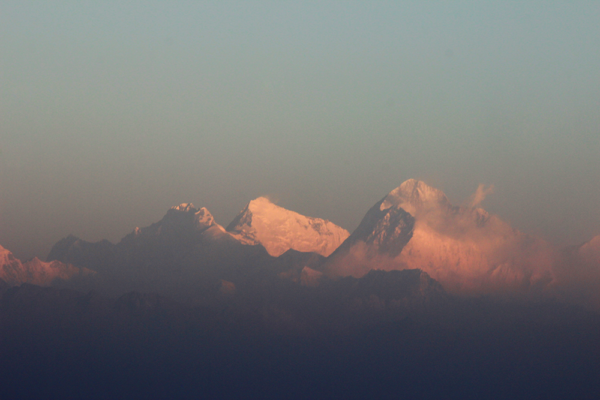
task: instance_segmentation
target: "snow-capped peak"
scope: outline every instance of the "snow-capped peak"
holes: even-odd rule
[[[181,203],[180,205],[171,207],[170,209],[183,212],[188,212],[193,209],[195,209],[194,205],[191,203]]]
[[[380,210],[384,210],[393,207],[400,207],[414,216],[418,210],[425,208],[434,207],[445,205],[449,206],[450,204],[445,194],[440,190],[431,187],[421,181],[413,179],[409,179],[393,190],[384,198],[380,206]]]
[[[14,259],[12,252],[0,245],[0,265],[3,265],[8,263]]]
[[[214,217],[212,215],[205,207],[199,209],[194,207],[193,203],[183,203],[178,206],[171,207],[165,218],[181,221],[187,221],[192,220],[195,227],[200,229],[215,225]]]
[[[267,197],[260,197],[251,201],[229,225],[226,230],[235,238],[245,244],[255,245],[262,244],[272,256],[278,256],[291,249],[303,252],[315,252],[325,256],[330,254],[350,235],[347,231],[329,221],[318,218],[307,217],[274,204]]]
[[[44,262],[35,257],[28,261],[24,262],[14,257],[13,253],[1,246],[0,247],[0,278],[12,286],[24,283],[31,283],[36,285],[45,286],[50,285],[54,279],[59,278],[65,280],[78,276],[93,274],[93,272],[85,268],[79,268],[56,261]]]
[[[137,228],[130,234],[124,237],[120,242],[127,242],[133,240],[145,240],[144,238],[160,236],[170,237],[173,236],[181,238],[200,233],[211,234],[215,234],[224,233],[224,229],[220,225],[216,223],[211,213],[204,207],[198,209],[191,203],[183,203],[178,206],[170,207],[165,216],[158,222],[143,228]]]

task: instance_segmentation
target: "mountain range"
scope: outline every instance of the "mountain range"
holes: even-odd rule
[[[444,193],[417,180],[408,180],[376,202],[351,234],[330,222],[288,211],[263,197],[250,201],[226,228],[218,224],[208,210],[185,203],[169,208],[161,221],[135,229],[115,244],[105,240],[92,243],[70,235],[55,243],[45,262],[37,259],[22,262],[0,246],[0,372],[3,398],[375,398],[526,399],[596,398],[600,388],[598,335],[600,331],[600,235],[581,245],[558,249],[538,237],[524,234],[479,207],[480,188],[469,206],[453,206]]]
[[[116,294],[131,290],[154,291],[196,297],[199,291],[232,291],[254,280],[284,279],[308,286],[318,286],[322,281],[349,276],[360,278],[372,270],[420,269],[442,284],[448,292],[460,294],[547,292],[568,281],[568,276],[580,274],[597,277],[600,266],[600,236],[583,245],[565,250],[557,249],[543,239],[520,232],[505,222],[474,204],[467,206],[453,206],[443,192],[417,180],[411,179],[404,182],[369,209],[359,225],[351,234],[330,221],[304,216],[276,205],[264,196],[249,202],[226,228],[218,224],[208,210],[186,202],[171,208],[161,220],[147,227],[135,229],[115,244],[105,240],[93,243],[71,236],[62,239],[51,249],[46,263],[36,260],[26,263],[3,257],[3,278],[10,286],[25,282],[46,285],[56,278],[68,280],[73,276],[86,276],[89,284]]]

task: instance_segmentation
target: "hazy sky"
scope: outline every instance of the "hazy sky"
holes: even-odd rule
[[[0,243],[20,257],[45,256],[56,241],[70,233],[91,241],[107,238],[114,242],[138,226],[158,221],[170,206],[185,202],[208,207],[220,224],[227,225],[248,201],[261,195],[271,195],[282,206],[310,216],[324,217],[352,231],[370,207],[407,178],[418,178],[445,191],[455,204],[466,203],[480,183],[495,185],[495,191],[482,205],[523,231],[537,234],[558,244],[577,244],[600,232],[600,2],[596,1],[476,1],[287,2],[111,1],[0,1]]]

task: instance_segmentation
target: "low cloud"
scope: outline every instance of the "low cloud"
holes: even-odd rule
[[[494,192],[494,185],[488,185],[487,188],[485,184],[480,184],[475,192],[469,199],[468,206],[473,208],[477,207],[484,201],[486,197]]]
[[[394,270],[405,269],[391,258],[384,254],[380,254],[373,248],[362,241],[358,241],[347,251],[343,253],[335,255],[332,259],[328,260],[325,269],[325,274],[330,277],[338,277],[351,276],[359,278],[365,275],[371,270]]]
[[[415,226],[411,238],[398,256],[392,257],[390,253],[359,241],[346,252],[328,262],[328,271],[331,275],[360,277],[372,269],[390,270],[411,269],[421,269],[437,280],[451,293],[464,294],[504,293],[509,294],[542,293],[554,279],[553,269],[557,253],[549,243],[539,238],[521,233],[497,217],[489,214],[482,209],[469,207],[458,208],[440,204],[440,206],[417,209]],[[481,201],[494,189],[481,185],[472,198],[471,205]]]
[[[411,238],[398,255],[372,244],[358,242],[326,262],[325,271],[328,276],[348,276],[361,277],[373,269],[386,270],[421,269],[439,282],[448,292],[463,295],[492,294],[499,297],[514,297],[535,299],[550,298],[600,309],[600,235],[584,245],[563,249],[555,246],[541,238],[523,233],[515,229],[508,223],[482,209],[477,207],[493,190],[493,186],[480,185],[470,199],[468,207],[452,207],[447,202],[425,207],[417,205],[414,211],[415,223]],[[394,232],[380,232],[384,235]]]
[[[279,203],[280,199],[278,195],[272,193],[270,194],[266,194],[262,196],[259,196],[268,199],[270,202],[277,205]]]

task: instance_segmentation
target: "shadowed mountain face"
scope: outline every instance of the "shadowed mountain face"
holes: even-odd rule
[[[347,276],[348,275],[360,277],[370,270],[378,267],[382,260],[392,259],[399,254],[412,237],[415,220],[411,215],[401,208],[392,206],[388,207],[383,206],[384,198],[369,210],[357,228],[327,260],[326,271],[329,275]]]
[[[117,247],[106,239],[95,243],[86,242],[70,234],[68,237],[62,239],[53,246],[47,258],[48,261],[58,260],[69,264],[86,267],[94,271],[102,271],[117,263]]]
[[[204,296],[204,292],[218,290],[220,279],[236,282],[244,276],[256,272],[257,260],[268,255],[261,246],[245,246],[234,239],[219,225],[205,208],[198,209],[189,204],[182,204],[169,210],[162,220],[145,228],[137,228],[130,234],[126,236],[116,245],[106,241],[95,243],[86,242],[71,236],[58,242],[50,252],[49,259],[56,259],[76,265],[88,267],[98,272],[98,277],[89,285],[112,295],[117,295],[130,290],[153,291],[186,297]]]
[[[25,286],[0,289],[0,373],[3,378],[2,395],[7,398],[88,398],[294,398],[396,398],[401,397],[431,399],[531,399],[594,398],[600,389],[599,347],[600,315],[576,308],[553,304],[494,302],[489,300],[452,298],[422,270],[372,271],[360,279],[348,277],[309,288],[282,279],[267,287],[257,281],[230,297],[226,295],[209,307],[194,307],[154,294],[131,292],[112,300],[93,292],[85,294],[73,290]]]
[[[99,272],[114,271],[118,269],[127,269],[123,264],[132,263],[150,266],[154,263],[164,265],[167,269],[190,252],[197,244],[227,236],[222,227],[215,223],[213,217],[205,208],[197,209],[190,204],[182,204],[169,210],[162,220],[145,228],[137,228],[130,234],[126,236],[116,245],[105,240],[94,243],[87,242],[77,238],[72,235],[58,242],[49,253],[48,260],[60,260],[77,265],[84,265]]]

